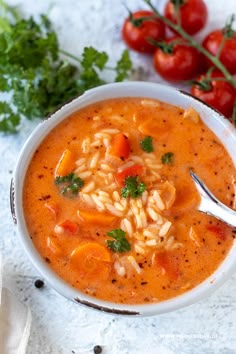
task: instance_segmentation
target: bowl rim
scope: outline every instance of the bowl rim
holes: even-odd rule
[[[215,110],[201,101],[196,99],[191,95],[173,87],[156,83],[144,82],[127,82],[107,84],[87,91],[82,95],[65,104],[38,125],[26,141],[20,153],[15,169],[12,180],[11,191],[11,208],[14,220],[17,225],[18,233],[22,245],[34,266],[55,290],[67,298],[87,306],[109,313],[127,315],[139,315],[144,316],[161,314],[180,309],[198,301],[209,295],[225,282],[233,273],[236,269],[236,244],[235,239],[229,252],[224,260],[212,275],[197,286],[183,294],[167,300],[161,301],[156,303],[132,305],[128,304],[119,304],[98,299],[87,295],[69,285],[55,273],[40,255],[34,246],[27,229],[24,218],[22,200],[22,194],[25,175],[28,165],[36,149],[51,130],[62,121],[74,112],[93,103],[111,98],[126,97],[137,97],[152,98],[185,108],[192,107],[196,109],[207,126],[214,131],[228,151],[235,165],[236,165],[236,157],[228,150],[232,149],[232,144],[236,144],[236,134],[235,129],[225,117]]]

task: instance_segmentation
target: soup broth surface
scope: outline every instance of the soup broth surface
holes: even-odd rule
[[[118,98],[99,102],[78,111],[67,118],[49,133],[35,152],[28,168],[24,182],[23,199],[24,214],[31,239],[41,256],[57,274],[72,286],[93,297],[118,303],[135,304],[162,301],[179,295],[193,288],[210,276],[225,258],[233,242],[234,232],[229,226],[214,218],[198,211],[199,195],[189,174],[190,170],[194,171],[207,185],[217,198],[231,208],[235,208],[235,168],[228,154],[217,137],[207,127],[201,120],[197,112],[191,107],[187,110],[154,100],[143,98]]]

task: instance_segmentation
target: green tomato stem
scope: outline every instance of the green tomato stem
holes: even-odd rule
[[[192,36],[187,33],[181,26],[172,22],[164,16],[163,17],[160,13],[152,3],[150,0],[143,0],[145,3],[149,5],[149,6],[158,18],[164,22],[165,24],[171,28],[189,42],[191,46],[195,48],[209,59],[210,59],[213,64],[223,73],[228,82],[230,82],[232,86],[236,88],[236,81],[226,68],[222,63],[217,56],[214,56],[202,46],[202,45],[192,38]]]

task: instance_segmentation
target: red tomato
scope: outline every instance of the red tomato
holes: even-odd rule
[[[165,27],[164,23],[157,18],[156,19],[144,21],[140,26],[136,27],[128,17],[124,23],[122,30],[122,35],[124,40],[129,47],[134,50],[139,52],[146,53],[150,53],[154,52],[155,46],[149,43],[147,39],[151,38],[157,41],[159,41],[165,38]],[[137,19],[145,17],[155,17],[154,13],[150,11],[137,11],[132,14],[133,18]]]
[[[191,93],[195,96],[199,98],[206,103],[210,105],[216,109],[228,118],[232,115],[233,111],[234,102],[236,98],[236,90],[232,85],[227,82],[214,80],[214,78],[222,78],[224,77],[222,73],[216,70],[210,75],[212,79],[211,81],[209,90],[205,90],[201,88],[201,87],[197,85],[193,85],[191,89]],[[199,81],[206,79],[206,75],[202,75],[196,80]]]
[[[181,26],[187,33],[191,35],[195,34],[202,29],[205,25],[207,20],[208,14],[207,8],[203,0],[186,0],[180,6],[179,10],[181,21]],[[165,16],[170,20],[175,23],[177,22],[177,17],[176,15],[174,1],[169,0],[166,5],[164,11]]]
[[[118,184],[120,185],[124,185],[125,179],[126,177],[133,176],[141,176],[143,171],[143,166],[141,165],[134,165],[132,166],[127,168],[120,172],[119,172],[115,175],[115,179]]]
[[[220,59],[221,61],[231,74],[236,74],[236,32],[233,32],[232,37],[227,39],[224,45],[220,55]],[[222,30],[214,30],[213,32],[209,33],[203,42],[203,47],[207,50],[213,55],[216,56],[221,46],[221,42],[222,42],[224,36]],[[207,58],[206,57],[206,61],[208,66],[209,67],[213,65],[211,61]]]
[[[184,40],[177,37],[166,40],[167,45],[179,39],[183,43],[177,44],[173,44],[172,52],[166,54],[163,49],[159,48],[155,51],[153,60],[154,66],[156,70],[165,80],[172,81],[187,80],[191,79],[198,74],[200,69],[202,58],[201,54],[194,48],[186,44],[184,44]]]

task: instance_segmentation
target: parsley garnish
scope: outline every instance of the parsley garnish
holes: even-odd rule
[[[165,153],[163,156],[162,154],[161,160],[163,164],[170,164],[173,162],[174,154],[172,152],[169,152]]]
[[[143,151],[147,152],[149,153],[154,151],[153,144],[153,142],[152,137],[148,136],[146,137],[141,141],[140,145]]]
[[[20,128],[25,118],[31,120],[35,118],[43,118],[52,112],[60,105],[83,93],[86,90],[106,83],[101,77],[102,72],[106,69],[106,65],[108,60],[108,56],[105,52],[101,52],[91,47],[86,47],[79,58],[61,49],[59,45],[57,34],[53,29],[50,21],[47,16],[43,15],[37,21],[32,17],[25,19],[21,18],[16,9],[8,5],[2,0],[0,0],[0,10],[2,9],[2,16],[0,16],[0,92],[7,93],[0,102],[0,131],[7,133],[17,132]],[[120,81],[126,78],[129,74],[132,66],[128,52],[126,49],[114,68],[115,81]],[[78,66],[70,63],[59,56],[62,54],[72,59]]]
[[[146,186],[144,182],[139,182],[139,177],[137,176],[130,176],[125,178],[125,188],[124,186],[121,190],[121,193],[122,197],[127,198],[129,197],[136,198],[142,195],[142,193],[146,190]]]
[[[84,182],[81,178],[76,176],[75,173],[71,173],[65,176],[57,176],[55,179],[55,184],[61,186],[59,186],[61,194],[64,195],[71,196],[69,195],[74,195],[78,194],[79,190],[84,186]]]
[[[131,248],[130,244],[126,238],[125,235],[127,234],[121,229],[115,229],[107,233],[107,235],[115,239],[113,240],[108,240],[106,241],[107,247],[111,249],[114,252],[118,252],[120,253],[125,252],[131,250]]]

